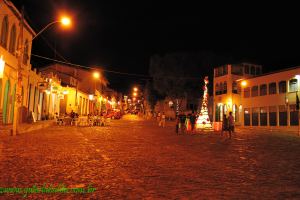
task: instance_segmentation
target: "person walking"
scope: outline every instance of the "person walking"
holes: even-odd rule
[[[191,130],[192,134],[194,132],[196,120],[196,117],[193,111],[191,116],[190,116]]]
[[[161,120],[160,120],[162,128],[163,127],[165,127],[166,117],[164,111],[161,116]]]
[[[191,123],[190,118],[191,114],[188,114],[185,121],[186,129],[186,130],[188,134],[191,130]]]
[[[228,130],[229,132],[229,139],[231,139],[232,132],[234,131],[234,119],[232,115],[232,112],[229,112],[228,122],[229,126]]]
[[[223,117],[222,128],[221,132],[221,136],[223,136],[223,132],[228,131],[228,120],[226,114],[224,114]]]
[[[178,134],[180,121],[179,120],[179,115],[176,115],[176,134]]]
[[[158,111],[157,117],[157,121],[159,126],[160,126],[161,117],[161,113],[159,112]]]
[[[181,133],[184,133],[185,129],[185,121],[186,117],[182,112],[179,116],[179,127],[181,131]]]

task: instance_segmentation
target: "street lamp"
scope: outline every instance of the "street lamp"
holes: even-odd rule
[[[139,90],[137,89],[139,88],[135,87],[133,88],[134,92],[137,92]]]
[[[241,83],[242,88],[243,87],[247,86],[247,81],[243,80]]]
[[[55,21],[52,22],[47,25],[36,34],[32,39],[33,40],[43,32],[47,29],[54,24],[59,23],[61,23],[63,26],[68,27],[71,25],[71,21],[70,18],[69,18],[65,16],[63,17],[59,20]]]
[[[3,78],[5,63],[5,61],[3,59],[3,55],[1,55],[0,60],[0,78]]]
[[[16,97],[17,97],[14,103],[14,111],[13,130],[13,136],[17,135],[18,122],[19,108],[21,103],[21,99],[22,93],[21,95],[22,81],[22,60],[24,52],[24,48],[26,44],[27,45],[29,44],[27,42],[24,46],[23,44],[23,38],[24,18],[24,10],[22,10],[20,23],[20,27],[19,42],[20,40],[19,46],[17,50],[20,53],[16,54],[18,55],[18,65],[17,76],[16,93]],[[55,21],[54,21],[48,24],[35,35],[31,40],[31,42],[36,38],[43,32],[48,28],[54,24],[59,23],[60,23],[65,26],[69,26],[71,24],[71,20],[66,17],[64,17],[59,20]]]
[[[96,94],[96,81],[100,79],[101,74],[97,71],[95,71],[96,72],[93,72],[94,84],[95,96]],[[101,99],[100,101],[100,113],[101,111],[101,106],[102,108]],[[98,102],[95,102],[95,106],[96,104]]]

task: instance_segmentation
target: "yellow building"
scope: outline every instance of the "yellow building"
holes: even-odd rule
[[[22,102],[22,106],[28,107],[28,100],[29,95],[28,91],[29,83],[28,78],[31,72],[30,57],[31,53],[32,39],[36,34],[28,24],[25,20],[24,23],[23,34],[21,34],[20,25],[21,14],[12,3],[11,1],[5,0],[0,0],[0,55],[1,63],[4,63],[4,65],[0,66],[0,115],[4,124],[9,124],[13,122],[14,114],[14,102],[16,101],[17,73],[18,67],[21,66],[22,82],[22,96],[20,100]],[[18,55],[22,55],[19,51],[23,48],[23,56],[20,60],[20,65],[19,62]],[[25,119],[20,118],[21,121]]]
[[[296,94],[297,92],[299,97],[299,91],[300,67],[296,67],[265,74],[261,74],[262,68],[258,65],[244,63],[237,65],[225,65],[214,69],[214,121],[218,122],[223,120],[223,114],[228,115],[232,110],[236,125],[249,126],[264,126],[269,127],[292,126],[297,126],[299,122],[298,113],[296,110]]]

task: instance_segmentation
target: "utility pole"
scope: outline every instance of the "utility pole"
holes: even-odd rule
[[[18,133],[19,117],[19,110],[22,98],[21,90],[22,84],[22,61],[24,52],[23,37],[24,19],[24,7],[22,7],[20,23],[19,25],[20,27],[20,32],[18,40],[19,41],[18,44],[19,44],[18,49],[19,50],[18,55],[18,62],[17,77],[16,92],[16,96],[14,104],[14,110],[13,129],[13,136],[14,136]],[[30,45],[28,44],[27,44],[25,45]]]

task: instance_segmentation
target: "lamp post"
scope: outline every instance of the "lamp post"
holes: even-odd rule
[[[96,94],[96,88],[97,90],[96,85],[96,81],[100,79],[101,74],[97,71],[96,71],[94,73],[93,71],[94,85],[95,96]],[[101,106],[102,108],[101,101],[100,99],[100,106],[99,104],[100,108],[99,110],[100,110],[101,113]],[[94,99],[97,101],[97,98]]]
[[[30,45],[27,42],[24,46],[23,43],[23,39],[24,19],[24,8],[22,8],[20,23],[20,32],[18,40],[19,42],[19,46],[17,50],[18,54],[17,53],[18,59],[17,79],[16,90],[16,99],[14,103],[14,110],[13,129],[13,136],[17,135],[18,130],[18,126],[19,118],[18,120],[19,114],[19,108],[21,105],[22,96],[21,92],[22,84],[22,75],[23,67],[22,60],[24,52],[24,49],[25,45]],[[70,26],[71,22],[71,20],[70,19],[66,17],[62,17],[60,20],[54,21],[48,24],[35,35],[31,40],[31,42],[38,36],[47,29],[54,24],[58,23],[62,23],[62,25],[66,26]]]

